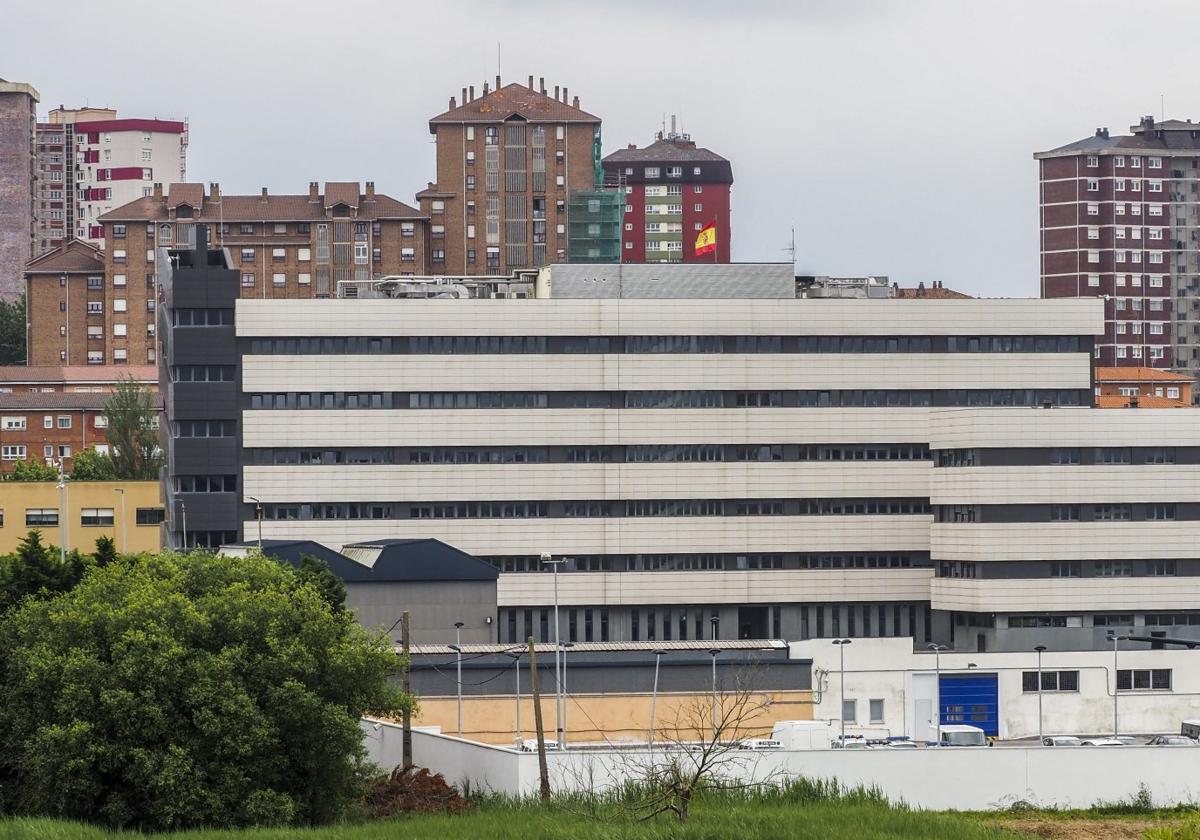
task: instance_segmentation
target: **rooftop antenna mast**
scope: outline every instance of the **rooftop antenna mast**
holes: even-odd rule
[[[791,237],[789,246],[782,249],[780,249],[790,254],[792,264],[794,269],[796,258],[795,233],[794,225],[791,228]]]

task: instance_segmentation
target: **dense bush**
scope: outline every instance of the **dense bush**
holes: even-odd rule
[[[406,700],[388,682],[399,662],[385,639],[368,635],[349,612],[334,609],[321,593],[289,568],[261,556],[234,559],[198,552],[122,559],[89,569],[75,588],[51,598],[27,599],[0,621],[0,805],[9,812],[70,818],[149,830],[326,822],[336,818],[359,791],[363,750],[358,718],[364,712],[395,714]]]

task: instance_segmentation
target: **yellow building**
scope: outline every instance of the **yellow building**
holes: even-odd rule
[[[45,543],[62,545],[85,552],[93,552],[96,539],[103,535],[113,538],[120,553],[155,552],[160,549],[160,525],[164,514],[157,481],[67,482],[63,491],[56,482],[20,482],[0,481],[0,553],[11,553],[23,537],[34,528],[41,531]]]

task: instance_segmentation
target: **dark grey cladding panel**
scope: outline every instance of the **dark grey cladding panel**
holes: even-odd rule
[[[195,419],[235,419],[237,415],[237,383],[230,382],[212,383],[195,383],[181,382],[171,384],[168,388],[168,415],[172,420]]]
[[[177,474],[235,474],[239,471],[240,461],[240,452],[236,438],[179,438],[173,442],[173,471]]]
[[[238,522],[237,493],[177,493],[175,498],[183,501],[186,506],[188,528],[193,531],[210,530],[228,530],[234,528]]]
[[[237,364],[238,358],[234,336],[234,326],[218,327],[176,327],[172,329],[169,348],[171,364],[177,365],[184,364],[228,365]]]
[[[795,281],[792,265],[779,263],[743,264],[694,264],[633,265],[629,264],[556,264],[550,267],[550,297],[555,298],[591,299],[595,298],[654,299],[745,299],[751,298],[795,299]]]

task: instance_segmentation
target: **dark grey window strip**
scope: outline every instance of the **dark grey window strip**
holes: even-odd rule
[[[723,336],[695,335],[566,336],[355,336],[255,338],[242,341],[249,354],[324,355],[357,354],[417,355],[492,354],[663,354],[780,353],[789,354],[829,353],[1027,353],[1090,352],[1091,338],[1079,336],[846,336],[745,335]]]
[[[1048,561],[1043,560],[1021,561],[938,561],[934,563],[936,575],[943,578],[998,579],[1063,579],[1105,577],[1181,577],[1200,576],[1200,559],[1185,558],[1177,559],[1102,559],[1088,560]]]
[[[1092,405],[1092,391],[1073,389],[1042,390],[1026,389],[997,389],[907,390],[852,389],[848,390],[725,391],[711,390],[578,392],[530,392],[516,391],[470,392],[262,392],[244,394],[243,406],[250,409],[312,410],[319,409],[431,409],[436,410],[487,409],[596,408],[616,409],[821,407],[1032,406],[1048,403],[1056,405]]]
[[[692,553],[574,555],[552,558],[566,561],[558,569],[564,572],[627,571],[754,570],[879,569],[890,569],[930,567],[929,552],[860,552],[856,553]],[[540,555],[517,555],[513,556],[485,556],[479,557],[505,572],[549,572],[552,567],[542,561]]]
[[[443,465],[554,463],[665,463],[847,461],[927,461],[930,453],[924,444],[898,444],[876,445],[848,444],[809,445],[805,444],[671,444],[656,445],[445,447],[254,448],[246,450],[246,462],[259,465],[424,464]],[[205,429],[205,421],[189,421]],[[209,425],[232,421],[208,421]]]
[[[1009,466],[1151,465],[1200,464],[1200,447],[1142,446],[1138,447],[1079,447],[963,448],[935,450],[933,454],[939,467]]]
[[[874,499],[694,499],[543,501],[386,502],[276,503],[263,505],[263,517],[269,520],[361,519],[506,519],[598,517],[793,516],[926,515],[930,512],[928,500],[921,498],[880,498]]]
[[[1070,522],[1117,522],[1121,521],[1140,522],[1193,521],[1200,520],[1200,502],[1182,502],[1178,503],[1099,503],[1077,504],[967,504],[934,505],[933,511],[936,522],[965,524],[976,523]]]

